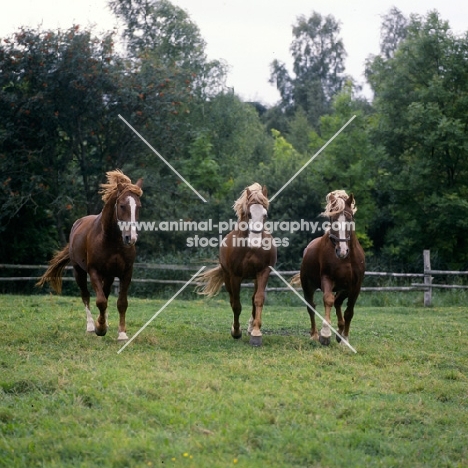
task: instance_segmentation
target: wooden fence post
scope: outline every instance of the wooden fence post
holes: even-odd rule
[[[424,291],[424,306],[429,308],[432,304],[432,286],[431,288],[432,281],[432,277],[430,273],[431,268],[430,259],[430,250],[423,250],[424,270],[424,285],[428,287],[428,289]]]

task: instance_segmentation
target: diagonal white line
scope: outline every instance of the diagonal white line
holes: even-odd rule
[[[333,137],[329,139],[327,143],[322,146],[322,148],[313,155],[287,182],[268,200],[271,202],[298,176],[325,148],[351,123],[351,121],[357,116],[355,115],[344,125],[343,125],[339,131],[335,133]]]
[[[316,310],[316,309],[309,304],[277,271],[271,266],[269,268],[289,287],[301,300],[304,303],[323,321],[325,320]],[[358,353],[357,352],[354,347],[352,347],[346,339],[344,339],[342,335],[329,324],[329,325],[331,329],[337,336],[341,338],[341,342],[346,344],[354,353]]]
[[[207,267],[203,266],[189,280],[176,294],[161,307],[156,314],[154,314],[152,318],[142,327],[138,331],[125,345],[121,347],[117,354],[119,354],[139,335],[157,316],[176,298],[194,279]]]
[[[119,114],[119,118],[124,121],[124,122],[145,144],[165,163],[184,183],[204,202],[208,202],[188,181],[168,162],[149,142],[136,130]]]

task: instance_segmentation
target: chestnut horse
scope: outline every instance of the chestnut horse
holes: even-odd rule
[[[323,216],[329,216],[330,229],[321,237],[315,239],[309,243],[304,252],[300,273],[292,279],[290,283],[297,283],[299,278],[303,289],[304,297],[308,304],[315,308],[313,300],[315,291],[320,288],[323,293],[323,299],[325,310],[325,316],[319,336],[316,328],[314,311],[307,307],[311,322],[311,340],[317,340],[323,345],[329,345],[331,334],[330,326],[331,321],[330,316],[331,307],[335,307],[338,324],[338,331],[341,336],[336,336],[337,341],[341,342],[341,337],[349,342],[349,331],[354,312],[354,307],[360,291],[365,271],[365,256],[354,229],[354,214],[356,209],[353,195],[340,190],[328,194],[326,198],[327,204]],[[347,306],[343,316],[341,308],[345,299],[347,299]]]
[[[118,341],[129,340],[126,333],[125,316],[128,305],[127,295],[132,276],[136,251],[135,246],[137,235],[136,223],[141,205],[140,200],[142,193],[142,178],[133,185],[130,179],[119,170],[107,172],[107,183],[101,185],[102,198],[105,204],[100,214],[86,216],[76,221],[71,230],[69,241],[65,248],[53,257],[47,270],[36,284],[42,287],[47,281],[58,294],[62,290],[62,271],[71,262],[75,279],[81,291],[81,297],[86,309],[87,319],[87,332],[94,332],[99,336],[104,336],[107,331],[107,305],[111,287],[116,276],[121,281],[117,304],[120,317],[118,333]],[[95,324],[90,309],[90,293],[87,286],[87,275],[96,294],[96,304],[99,310],[99,316]]]
[[[242,332],[239,321],[242,308],[240,300],[241,281],[245,279],[254,279],[254,292],[252,298],[252,314],[249,320],[248,332],[250,336],[250,345],[255,346],[262,346],[261,319],[265,296],[265,291],[270,273],[270,267],[275,265],[277,257],[277,250],[273,238],[269,232],[265,230],[264,224],[269,204],[266,188],[255,182],[243,191],[240,197],[233,206],[238,218],[236,229],[230,232],[221,242],[219,253],[219,263],[217,267],[201,274],[199,278],[204,285],[197,291],[210,297],[218,293],[224,283],[230,297],[230,304],[234,315],[234,319],[231,331],[231,336],[236,339],[241,338]]]

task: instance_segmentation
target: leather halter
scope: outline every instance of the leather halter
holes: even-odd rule
[[[349,236],[346,238],[339,238],[333,234],[329,233],[329,237],[332,241],[333,243],[340,242],[349,242],[350,240],[350,236]]]

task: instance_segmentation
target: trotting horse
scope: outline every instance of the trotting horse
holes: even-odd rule
[[[275,265],[277,257],[277,250],[273,238],[264,226],[269,204],[266,188],[257,183],[255,183],[245,189],[233,207],[237,215],[238,221],[235,229],[228,234],[221,242],[219,253],[219,265],[198,277],[204,285],[199,289],[199,293],[210,297],[218,293],[224,283],[230,297],[230,303],[234,317],[231,333],[233,338],[238,339],[242,337],[242,332],[239,321],[242,308],[240,300],[240,291],[242,279],[254,279],[254,292],[252,298],[252,314],[249,320],[248,332],[250,336],[250,345],[255,346],[262,346],[261,319],[265,296],[265,291],[270,273],[270,267]]]
[[[303,291],[305,300],[315,308],[313,300],[315,291],[320,288],[323,293],[323,299],[325,310],[325,318],[319,335],[316,328],[314,311],[307,307],[311,322],[311,340],[317,340],[323,345],[330,345],[331,330],[329,326],[331,322],[330,315],[331,308],[335,306],[337,318],[339,335],[349,342],[349,331],[354,312],[354,307],[359,294],[365,271],[365,256],[354,229],[354,214],[356,210],[354,198],[352,194],[348,196],[345,191],[339,190],[328,194],[326,198],[327,204],[323,216],[329,216],[330,229],[321,237],[315,239],[309,243],[304,252],[300,273],[292,279],[290,283],[297,283],[299,278]],[[346,298],[347,306],[343,317],[341,307]],[[341,339],[337,334],[336,338],[339,343]]]
[[[132,276],[136,251],[135,246],[137,235],[136,223],[141,205],[140,200],[142,193],[142,178],[133,185],[130,179],[119,170],[107,172],[107,183],[101,185],[102,198],[105,204],[101,213],[97,215],[89,215],[77,220],[72,227],[68,244],[51,259],[47,270],[36,284],[42,287],[47,281],[58,294],[62,290],[62,271],[71,262],[75,279],[81,291],[81,297],[86,309],[87,319],[87,332],[94,332],[99,336],[105,336],[108,327],[107,316],[108,297],[115,277],[119,277],[120,285],[117,306],[120,316],[118,332],[118,341],[129,340],[126,333],[125,316],[128,305],[127,295]],[[96,304],[99,310],[99,317],[95,323],[90,310],[90,293],[87,286],[87,273],[90,278],[91,284],[96,294]]]

